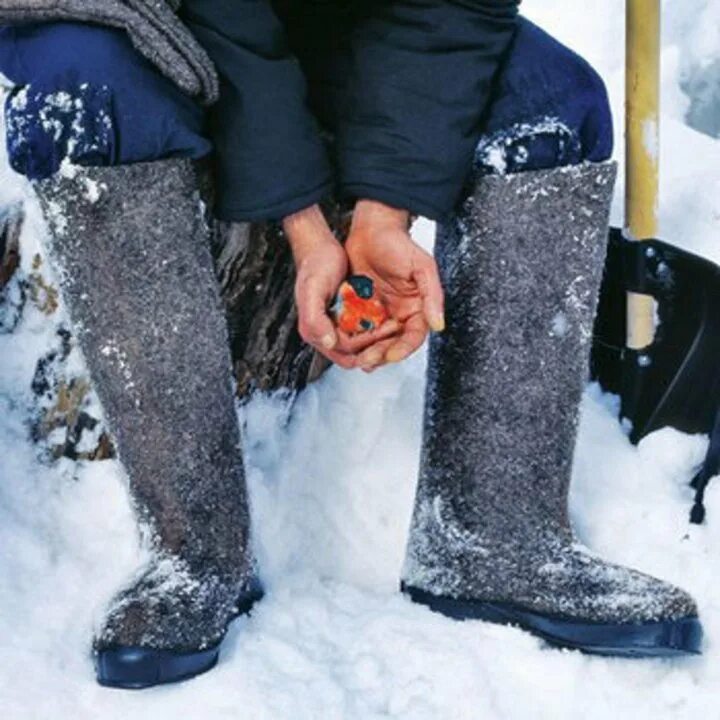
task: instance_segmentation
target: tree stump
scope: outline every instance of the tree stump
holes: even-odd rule
[[[19,321],[25,301],[25,285],[12,281],[19,266],[20,256],[19,241],[24,219],[23,208],[19,204],[0,210],[0,333],[7,333],[12,331]]]
[[[231,354],[239,399],[245,400],[255,391],[287,390],[291,395],[321,375],[329,363],[301,340],[297,330],[297,313],[294,301],[294,267],[290,250],[280,225],[276,223],[235,223],[211,222],[211,241],[221,292],[227,311]],[[30,427],[33,438],[47,457],[93,460],[112,457],[113,450],[90,379],[76,370],[83,365],[72,356],[78,351],[72,340],[72,332],[59,310],[59,294],[40,254],[33,256],[24,271],[20,262],[21,242],[24,214],[21,206],[0,209],[0,333],[11,333],[15,330],[28,306],[46,316],[50,329],[48,346],[37,362],[31,389],[34,399]],[[349,226],[350,212],[335,205],[330,205],[323,210],[339,238],[343,240]]]
[[[285,389],[296,392],[320,376],[329,365],[325,358],[303,342],[297,330],[297,311],[294,300],[295,271],[290,249],[279,222],[229,223],[215,221],[213,225],[212,244],[222,296],[226,307],[237,391],[240,398],[247,398],[253,390],[271,391]],[[346,240],[351,218],[351,209],[338,203],[326,203],[322,209],[330,226],[341,241]]]
[[[297,331],[297,312],[294,301],[294,267],[289,246],[279,225],[274,223],[234,223],[216,222],[214,226],[213,246],[221,292],[227,311],[231,350],[238,394],[242,399],[256,389],[268,391],[280,389],[297,390],[319,375],[326,366],[321,357],[302,341]]]

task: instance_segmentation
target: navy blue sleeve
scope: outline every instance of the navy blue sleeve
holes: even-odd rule
[[[515,31],[519,0],[399,0],[368,3],[368,10],[352,32],[350,76],[338,120],[337,149],[341,192],[349,197],[374,199],[436,219],[443,217],[455,206],[469,171],[495,74]]]
[[[215,158],[218,195],[216,213],[221,219],[236,221],[263,219],[279,219],[316,202],[330,191],[332,184],[330,167],[315,119],[307,106],[307,91],[305,79],[298,63],[289,49],[282,25],[268,0],[183,0],[183,19],[216,64],[221,82],[220,99],[211,110],[211,129],[216,151]]]

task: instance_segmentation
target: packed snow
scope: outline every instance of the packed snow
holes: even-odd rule
[[[9,720],[151,718],[155,720],[241,718],[280,720],[434,720],[637,719],[720,718],[720,555],[720,481],[708,488],[708,523],[700,527],[687,524],[692,494],[686,483],[703,456],[708,440],[664,429],[633,448],[617,421],[617,399],[587,387],[570,505],[580,540],[609,559],[637,567],[686,587],[698,598],[707,638],[703,657],[669,661],[601,659],[549,648],[522,631],[478,622],[457,623],[411,604],[396,591],[418,466],[425,354],[367,376],[335,369],[303,393],[291,409],[283,397],[257,397],[242,412],[258,554],[268,595],[252,615],[233,624],[217,669],[188,683],[136,693],[103,689],[95,684],[89,649],[92,630],[110,596],[146,555],[131,513],[122,470],[115,461],[40,463],[25,424],[35,363],[54,341],[38,305],[30,302],[14,334],[0,334],[0,711]],[[720,141],[687,126],[690,108],[707,97],[694,96],[688,77],[719,62],[720,0],[666,0],[661,145],[662,237],[720,262]],[[623,2],[524,0],[524,12],[587,57],[607,79],[622,137]],[[28,189],[0,158],[0,208],[25,200],[29,215],[22,237],[23,270],[28,273],[44,229]],[[429,245],[433,226],[421,221],[417,238]],[[621,222],[621,186],[613,214]]]

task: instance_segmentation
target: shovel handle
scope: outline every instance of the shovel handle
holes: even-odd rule
[[[658,230],[660,62],[660,29],[661,11],[660,0],[626,0],[626,161],[625,234],[629,239],[640,241],[657,237]],[[627,346],[639,350],[650,345],[655,337],[654,300],[651,296],[628,293],[627,314]]]

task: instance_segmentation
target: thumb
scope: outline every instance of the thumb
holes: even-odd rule
[[[444,306],[444,294],[435,260],[429,257],[421,266],[413,270],[412,277],[418,288],[419,293],[423,303],[423,313],[428,324],[433,331],[441,332],[445,329]]]
[[[334,326],[327,314],[326,307],[328,300],[318,284],[313,282],[305,282],[298,285],[296,297],[297,301],[299,318],[298,326],[300,334],[305,341],[321,349],[329,350],[335,347],[338,339]]]

